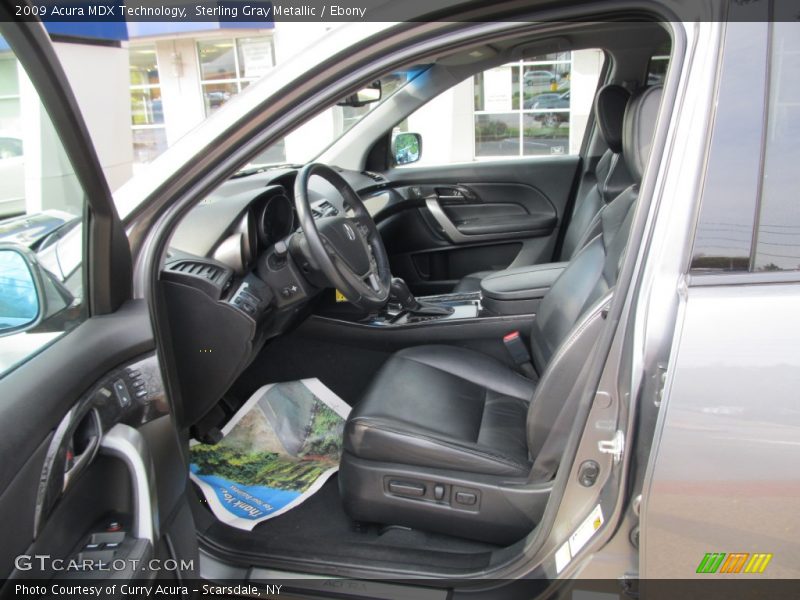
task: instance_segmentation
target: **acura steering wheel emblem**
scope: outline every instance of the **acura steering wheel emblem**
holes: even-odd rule
[[[344,223],[343,228],[344,226],[345,233],[347,237],[350,241],[355,241],[356,239],[356,235],[354,230],[349,223]]]

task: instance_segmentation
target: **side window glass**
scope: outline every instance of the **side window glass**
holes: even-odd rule
[[[669,43],[657,51],[649,60],[646,83],[647,86],[660,85],[666,81],[666,75],[669,64],[669,60],[671,48]]]
[[[414,164],[444,164],[503,158],[579,154],[581,145],[605,58],[602,50],[589,49],[531,57],[484,71],[462,82],[435,98],[412,114],[401,124],[400,129],[421,134],[423,147],[420,161]]]
[[[86,316],[84,305],[82,216],[84,207],[84,194],[55,129],[41,103],[34,87],[9,46],[0,37],[0,377],[79,324]]]
[[[800,208],[796,193],[798,182],[796,167],[800,158],[797,141],[800,137],[800,83],[794,75],[800,68],[800,23],[775,20],[771,23],[729,23],[726,37],[737,42],[726,44],[715,124],[697,233],[694,245],[692,268],[694,272],[759,272],[800,270]],[[769,57],[769,69],[764,69],[764,56]]]
[[[728,22],[711,141],[691,266],[693,271],[700,273],[745,272],[749,270],[753,235],[753,221],[756,214],[760,173],[759,155],[761,154],[766,77],[764,65],[767,48],[766,23]]]
[[[768,110],[765,139],[764,160],[760,208],[753,271],[800,270],[800,199],[797,192],[800,181],[797,170],[800,159],[800,83],[797,74],[800,70],[800,25],[795,22],[776,22],[771,24],[772,32]]]

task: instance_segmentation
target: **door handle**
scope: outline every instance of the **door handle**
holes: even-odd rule
[[[101,430],[99,416],[95,409],[91,409],[82,419],[72,434],[67,451],[62,490],[66,490],[73,481],[89,466],[99,450],[101,437]],[[76,446],[80,448],[79,452],[75,454]]]
[[[474,191],[467,187],[462,185],[453,185],[455,186],[438,187],[434,189],[438,200],[442,204],[446,205],[459,204],[471,204],[480,202],[480,198],[476,195]]]
[[[87,400],[72,408],[61,421],[52,436],[43,467],[38,489],[34,519],[34,539],[38,536],[50,513],[58,500],[76,478],[91,464],[99,449],[102,436],[102,427],[98,411],[91,405],[91,401]]]

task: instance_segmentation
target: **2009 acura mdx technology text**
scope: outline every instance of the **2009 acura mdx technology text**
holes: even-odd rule
[[[629,591],[637,579],[796,578],[800,447],[800,212],[797,199],[800,126],[800,30],[789,1],[683,3],[600,2],[457,4],[403,23],[361,23],[340,27],[248,88],[112,196],[82,117],[41,22],[19,20],[6,3],[0,9],[0,31],[36,89],[75,175],[68,192],[83,202],[85,216],[44,253],[11,242],[0,246],[0,420],[1,560],[7,594],[26,581],[158,581],[188,595],[196,578],[226,585],[288,581],[295,594],[386,597],[503,597],[525,580],[524,597],[537,596],[558,578],[611,579],[613,591]],[[488,86],[484,71],[515,63],[510,118],[475,113],[476,136],[497,156],[510,144],[516,157],[433,164],[424,157],[443,140],[411,131],[409,117],[465,80]],[[305,164],[267,164],[257,158],[280,140],[338,102],[354,118],[330,146],[308,134]],[[545,56],[597,48],[599,75],[587,94],[585,130],[558,107],[534,108],[537,93],[576,100],[581,74],[538,65]],[[381,580],[381,587],[339,588],[332,580]],[[554,76],[534,91],[532,74],[546,71]],[[493,100],[474,93],[484,112]]]

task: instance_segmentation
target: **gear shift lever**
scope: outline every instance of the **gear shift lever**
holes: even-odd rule
[[[399,303],[402,309],[414,315],[425,316],[448,316],[454,312],[453,307],[438,305],[427,302],[423,302],[416,299],[409,289],[405,281],[400,278],[393,278],[391,282],[390,293],[390,302]]]

